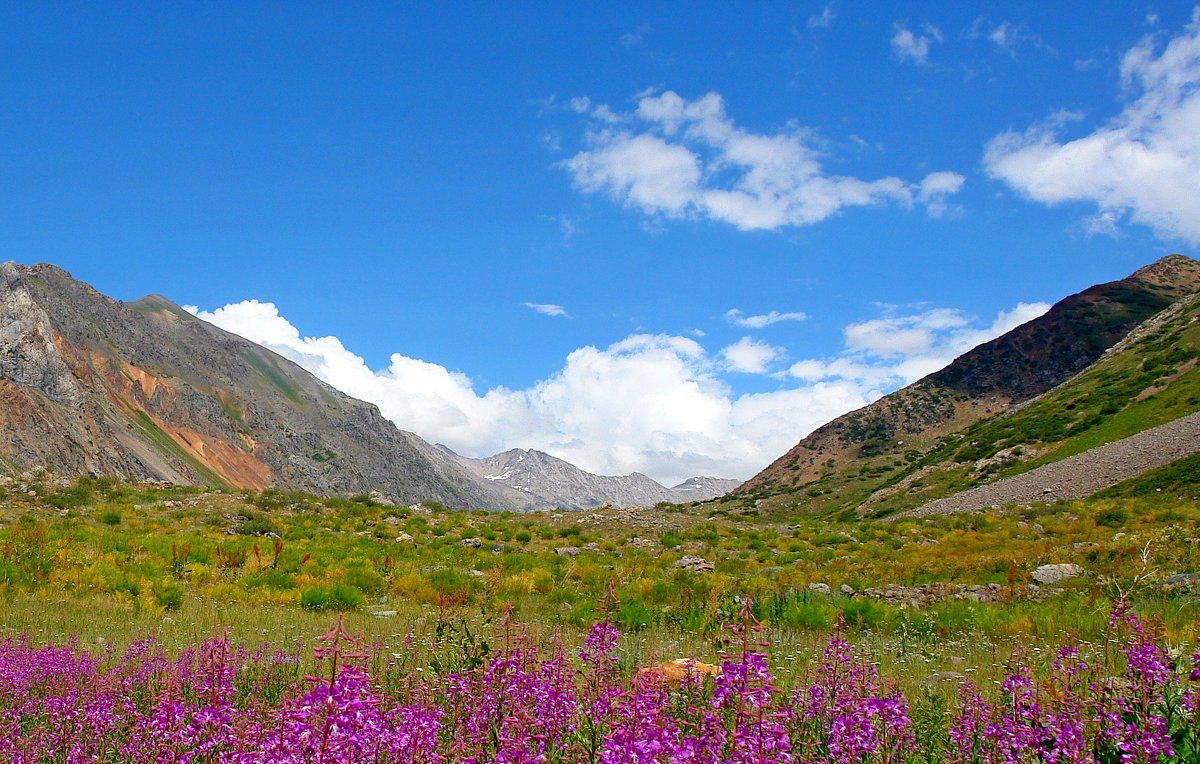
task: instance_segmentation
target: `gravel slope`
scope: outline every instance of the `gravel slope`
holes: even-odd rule
[[[937,500],[900,514],[895,517],[917,517],[980,510],[998,506],[1083,498],[1110,486],[1200,451],[1200,411],[1131,436],[1021,474]]]

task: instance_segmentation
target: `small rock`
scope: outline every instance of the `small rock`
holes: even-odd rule
[[[815,582],[808,585],[808,590],[813,593],[822,596],[829,596],[831,593],[831,589],[828,584],[821,582]]]
[[[470,576],[475,577],[482,577],[485,575],[484,572],[477,569],[470,569],[468,572]]]
[[[411,542],[415,539],[407,532],[401,531],[396,538],[396,542]]]
[[[373,490],[368,494],[371,501],[379,505],[391,507],[395,506],[395,503],[378,490]]]
[[[711,572],[715,570],[715,564],[696,555],[683,555],[676,563],[674,567],[695,572]]]
[[[579,547],[569,546],[567,547],[560,547],[555,550],[555,553],[560,556],[574,557],[579,555],[582,551]]]
[[[394,617],[398,615],[398,611],[394,610],[378,610],[371,613],[374,617],[381,618],[387,618]]]
[[[475,537],[461,539],[460,543],[463,547],[474,548],[481,548],[483,544],[482,539]]]
[[[1039,583],[1047,585],[1058,583],[1066,579],[1077,577],[1083,574],[1084,570],[1078,565],[1067,563],[1040,565],[1032,574],[1032,578]]]
[[[839,588],[840,593],[846,596],[853,596],[855,593],[855,589],[847,584],[842,584]]]

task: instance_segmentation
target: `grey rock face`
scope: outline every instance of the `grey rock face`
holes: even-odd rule
[[[63,475],[87,474],[262,489],[268,487],[332,494],[380,492],[384,498],[403,502],[434,501],[467,508],[518,508],[509,493],[478,479],[450,456],[386,421],[375,406],[349,398],[277,354],[197,319],[162,297],[149,297],[127,305],[109,299],[52,265],[24,266],[0,264],[0,464],[20,471],[39,464]]]
[[[1068,563],[1041,565],[1032,573],[1032,578],[1039,583],[1045,585],[1055,584],[1067,579],[1077,577],[1084,573],[1083,568],[1077,565]]]

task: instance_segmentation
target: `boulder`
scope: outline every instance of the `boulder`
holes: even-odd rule
[[[1068,563],[1041,565],[1032,572],[1032,578],[1039,583],[1045,585],[1054,584],[1070,578],[1078,577],[1084,573],[1083,568],[1077,565]]]

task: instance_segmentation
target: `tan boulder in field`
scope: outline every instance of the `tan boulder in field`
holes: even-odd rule
[[[716,677],[721,675],[722,671],[720,666],[705,663],[686,658],[680,658],[660,664],[643,668],[638,671],[638,677],[675,686],[681,685],[686,677],[707,676]]]

